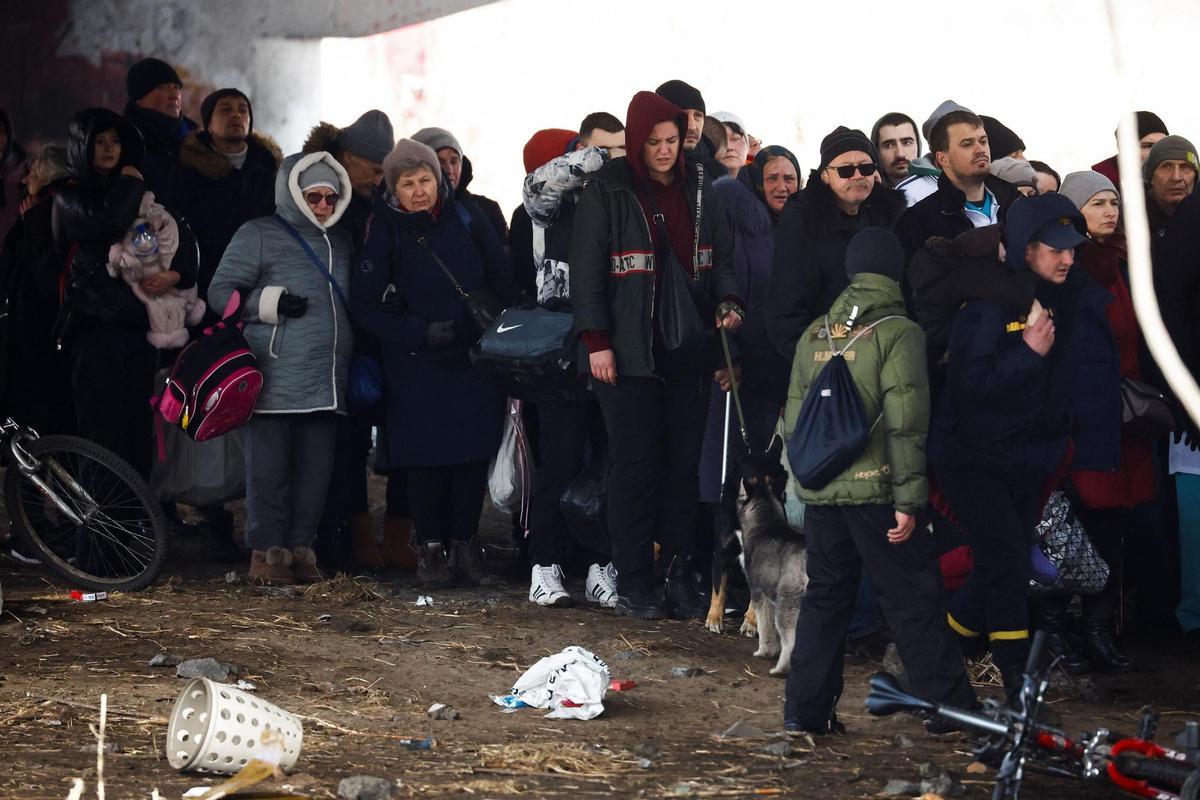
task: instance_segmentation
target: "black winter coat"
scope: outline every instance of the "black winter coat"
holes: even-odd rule
[[[924,245],[928,239],[935,236],[950,239],[975,227],[964,211],[965,194],[951,183],[944,174],[938,177],[938,190],[906,210],[894,230],[909,260]],[[1009,206],[1021,196],[1013,185],[999,178],[990,175],[985,178],[985,188],[991,192],[999,206],[999,221],[1003,223],[1003,216]]]
[[[571,295],[577,335],[587,331],[606,331],[613,348],[619,377],[655,377],[656,261],[650,227],[635,190],[633,175],[625,157],[610,160],[593,175],[576,204],[570,251]],[[698,249],[692,271],[697,276],[694,294],[705,299],[707,307],[699,309],[701,319],[713,319],[717,302],[726,297],[738,298],[729,228],[707,176],[701,188],[695,168],[687,168],[685,192],[689,209],[695,209],[698,190],[702,204]],[[714,328],[710,358],[713,367],[721,362]],[[584,349],[580,362],[581,371],[588,371],[589,360]]]
[[[473,179],[473,166],[469,158],[463,156],[459,183],[455,191],[455,199],[460,202],[467,201],[474,204],[483,214],[496,233],[503,247],[507,248],[509,235],[507,223],[502,210],[497,202],[487,197],[469,192],[468,187]]]
[[[1200,376],[1200,322],[1196,317],[1200,304],[1200,194],[1193,194],[1182,201],[1165,227],[1165,236],[1154,236],[1152,224],[1152,248],[1154,252],[1154,283],[1163,321],[1187,369],[1195,376]],[[1161,386],[1166,386],[1159,369],[1151,360],[1145,359],[1143,363],[1149,380]],[[1153,202],[1147,198],[1147,212],[1151,211]]]
[[[185,138],[198,128],[197,124],[186,117],[174,118],[141,107],[130,101],[125,108],[125,117],[141,133],[145,146],[145,154],[141,167],[148,190],[154,192],[157,201],[172,212],[178,221],[178,212],[181,207],[183,188],[181,184],[180,147]]]
[[[826,312],[849,283],[845,268],[845,253],[848,242],[859,231],[869,227],[882,227],[892,231],[905,208],[904,194],[878,184],[860,206],[858,214],[852,218],[839,210],[833,192],[814,169],[804,189],[789,198],[776,225],[773,264],[766,309],[768,334],[779,353],[791,364],[797,342],[809,323]]]
[[[243,222],[275,212],[274,189],[276,172],[283,157],[279,147],[268,137],[252,132],[248,138],[246,159],[241,169],[235,169],[225,156],[213,149],[210,136],[205,132],[194,132],[185,139],[180,150],[180,212],[190,227],[199,245],[200,260],[197,282],[199,296],[206,300],[209,285],[227,245]]]
[[[439,466],[486,461],[495,455],[503,426],[504,398],[471,363],[468,350],[477,337],[463,299],[418,237],[423,237],[467,293],[487,286],[507,301],[513,294],[510,265],[490,224],[475,205],[463,204],[471,223],[465,226],[452,198],[444,198],[437,218],[426,212],[407,213],[390,203],[390,194],[378,195],[366,240],[350,282],[350,304],[355,322],[381,343],[385,382],[386,428],[389,463],[393,468]],[[429,324],[449,320],[454,322],[455,340],[441,346],[430,346],[425,339]]]
[[[133,330],[148,331],[149,321],[145,307],[121,277],[111,277],[106,270],[109,246],[124,236],[137,217],[142,196],[147,187],[141,179],[118,174],[123,165],[138,166],[142,156],[140,135],[125,120],[107,109],[98,108],[79,113],[72,122],[68,144],[68,166],[71,177],[56,194],[52,212],[52,223],[55,245],[62,253],[73,254],[67,284],[64,313],[73,334],[81,333],[91,324],[106,323]],[[100,175],[91,166],[96,134],[116,128],[122,143],[121,160],[109,176]],[[170,267],[181,275],[178,288],[194,286],[196,271],[196,247],[185,226],[180,225],[180,244]]]

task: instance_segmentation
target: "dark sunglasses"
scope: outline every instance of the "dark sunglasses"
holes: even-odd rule
[[[846,179],[852,178],[857,170],[863,177],[869,177],[875,174],[878,168],[876,164],[872,163],[849,165],[843,165],[835,167],[831,166],[827,168],[835,170],[839,177]]]
[[[340,196],[336,193],[324,194],[314,191],[304,195],[306,202],[314,206],[320,205],[324,201],[329,207],[334,207],[338,201]]]

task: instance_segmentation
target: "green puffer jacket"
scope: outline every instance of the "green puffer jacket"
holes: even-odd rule
[[[607,163],[591,177],[576,206],[569,257],[571,296],[577,334],[587,331],[607,331],[614,350],[618,375],[625,377],[651,377],[656,374],[652,349],[655,300],[655,259],[649,224],[636,196],[632,174],[623,156]],[[698,279],[697,294],[710,301],[709,307],[700,309],[701,319],[711,319],[719,299],[740,296],[733,265],[732,239],[716,193],[711,189],[712,176],[705,174],[702,186],[696,168],[688,167],[686,175],[686,195],[694,220],[697,190],[701,192],[701,212],[698,245],[693,255]],[[580,370],[588,371],[586,350],[581,350]]]
[[[930,408],[924,335],[918,324],[906,318],[886,320],[864,334],[844,356],[860,394],[869,424],[874,424],[866,449],[848,469],[818,492],[796,486],[799,498],[809,505],[889,505],[904,513],[915,514],[925,507],[928,493],[925,450]],[[859,311],[853,329],[859,331],[886,316],[907,314],[898,282],[881,275],[861,272],[834,302],[827,317],[833,329],[835,348],[844,348],[853,336],[845,333],[852,309]],[[829,340],[823,337],[824,317],[811,323],[796,347],[785,414],[786,436],[790,439],[809,386],[830,358]]]

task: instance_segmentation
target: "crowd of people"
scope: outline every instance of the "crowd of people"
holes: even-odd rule
[[[709,602],[713,531],[739,457],[767,452],[776,435],[790,441],[827,363],[844,358],[871,429],[851,465],[823,485],[795,485],[804,507],[808,582],[792,653],[784,719],[794,730],[836,732],[843,652],[864,636],[894,637],[914,685],[935,701],[972,704],[961,652],[987,647],[1010,690],[1019,683],[1033,626],[1048,631],[1050,648],[1069,670],[1127,671],[1117,631],[1170,618],[1186,632],[1200,629],[1200,440],[1146,348],[1131,301],[1116,157],[1061,177],[1004,124],[948,99],[920,125],[907,113],[886,113],[864,132],[848,119],[821,140],[819,164],[806,175],[788,147],[761,142],[737,113],[708,111],[701,91],[679,79],[633,95],[624,117],[596,111],[574,128],[535,131],[524,149],[523,203],[507,218],[496,202],[469,191],[474,166],[451,131],[430,126],[398,139],[386,114],[370,109],[345,128],[321,121],[292,156],[255,128],[251,97],[232,87],[205,96],[198,125],[182,114],[183,81],[167,62],[148,57],[129,68],[125,112],[90,107],[75,114],[65,139],[22,152],[7,114],[0,113],[0,169],[24,185],[0,195],[5,235],[0,278],[7,307],[5,411],[42,432],[75,432],[114,450],[147,477],[155,466],[151,397],[184,342],[240,296],[245,336],[265,377],[254,415],[245,429],[246,547],[250,579],[276,584],[317,582],[332,569],[412,570],[427,588],[478,584],[485,574],[478,533],[489,473],[506,421],[505,395],[471,359],[479,335],[470,299],[485,292],[499,301],[573,313],[577,347],[575,392],[524,409],[536,450],[529,519],[513,533],[529,555],[529,601],[539,606],[571,605],[566,575],[584,575],[584,600],[637,618],[702,618]],[[1200,376],[1200,235],[1196,148],[1147,111],[1137,118],[1155,278],[1163,319],[1188,369]],[[1035,531],[1052,492],[1064,490],[1109,572],[1101,590],[1084,594],[1075,623],[1069,590],[1029,593],[1043,566]],[[604,475],[607,540],[578,541],[558,501],[571,481],[599,463]],[[382,366],[383,401],[358,409],[347,401],[352,363],[366,356]],[[1130,391],[1175,409],[1174,433],[1144,425]],[[368,469],[387,475],[387,505],[381,538],[368,510]],[[145,277],[123,271],[150,229],[162,269]],[[225,549],[240,553],[226,508],[198,509]],[[736,387],[745,431],[728,423],[727,393]],[[970,568],[952,573],[966,549]]]

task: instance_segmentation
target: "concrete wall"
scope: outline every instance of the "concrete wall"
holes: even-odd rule
[[[324,37],[358,37],[380,33],[485,4],[492,0],[359,0],[336,2],[329,0],[6,0],[0,13],[0,107],[9,110],[21,140],[62,138],[71,115],[81,107],[101,105],[120,110],[125,104],[124,74],[130,64],[148,55],[160,57],[175,66],[185,81],[185,113],[198,120],[200,100],[213,88],[232,85],[245,89],[254,102],[256,119],[264,129],[293,131],[319,117],[320,95],[304,83],[319,65],[319,40]]]

